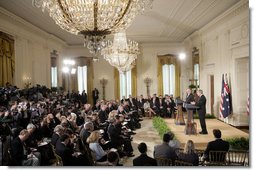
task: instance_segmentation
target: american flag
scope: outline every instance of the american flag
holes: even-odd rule
[[[248,95],[247,104],[247,115],[249,115],[249,97]]]
[[[225,79],[224,81],[224,73],[222,76],[222,84],[221,95],[220,112],[220,116],[225,118],[229,116],[231,113],[232,109],[232,105],[230,91],[228,84],[227,77],[226,73],[225,76],[226,81]]]

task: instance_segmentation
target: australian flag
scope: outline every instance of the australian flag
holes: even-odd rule
[[[224,80],[224,73],[222,76],[222,83],[221,96],[220,111],[220,115],[224,117],[225,118],[229,116],[231,114],[232,110],[231,94],[230,91],[227,79],[227,75],[225,73],[225,79],[227,80]]]

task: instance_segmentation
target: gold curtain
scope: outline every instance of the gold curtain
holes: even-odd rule
[[[87,72],[88,70],[87,75],[88,75],[87,82],[87,89],[88,103],[92,104],[93,102],[92,96],[93,84],[94,74],[93,61],[94,60],[90,59],[87,64]]]
[[[132,90],[131,89],[132,93],[132,96],[135,97],[137,96],[137,67],[136,64],[134,68],[132,68],[131,72],[131,76]]]
[[[157,56],[158,58],[157,72],[158,82],[158,95],[163,95],[163,79],[162,66],[166,64],[170,65],[171,64],[175,65],[175,91],[174,95],[175,97],[180,96],[180,62],[178,61],[176,56],[171,54],[166,54],[168,55]]]
[[[114,88],[115,92],[114,90],[115,95],[115,99],[119,99],[120,101],[120,83],[119,76],[119,72],[115,67],[114,69]]]
[[[15,69],[15,65],[14,46],[14,39],[10,36],[2,32],[0,32],[0,86],[6,86],[4,85],[8,82],[11,84],[13,84],[13,80]]]

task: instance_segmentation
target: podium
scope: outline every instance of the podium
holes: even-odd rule
[[[177,109],[177,114],[175,120],[175,124],[178,125],[185,125],[185,121],[184,120],[182,108],[183,104],[183,101],[179,99],[176,99],[175,101]]]
[[[200,107],[190,104],[188,104],[184,103],[184,107],[186,108],[187,112],[187,123],[185,127],[185,131],[184,129],[185,134],[189,135],[193,134],[196,135],[197,133],[197,125],[194,121],[193,116],[193,111],[198,109]]]

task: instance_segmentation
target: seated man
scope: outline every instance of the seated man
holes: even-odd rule
[[[157,166],[156,160],[152,158],[147,155],[147,147],[145,143],[143,142],[138,145],[138,149],[141,154],[141,155],[134,159],[133,162],[133,166]]]
[[[209,162],[209,152],[212,151],[228,151],[229,149],[229,144],[228,142],[221,139],[221,131],[218,129],[214,129],[213,132],[214,137],[216,138],[215,140],[208,143],[205,151],[204,152],[204,160],[208,160]]]
[[[39,161],[40,155],[41,154],[34,154],[30,153],[30,154],[27,153],[27,149],[24,149],[25,146],[24,143],[28,138],[29,136],[29,132],[25,129],[23,129],[19,134],[11,143],[11,148],[12,164],[16,166],[39,166],[40,164],[40,159]]]
[[[156,145],[154,148],[154,158],[160,157],[164,158],[171,159],[174,164],[174,162],[177,156],[175,152],[175,149],[169,146],[169,143],[171,139],[172,141],[172,136],[169,134],[167,133],[163,135],[163,143],[159,145]]]

